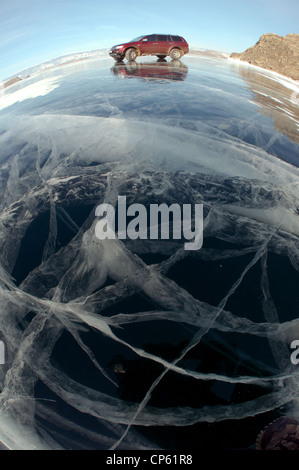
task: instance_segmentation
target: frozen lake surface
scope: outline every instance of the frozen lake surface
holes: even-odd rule
[[[0,97],[0,338],[5,346],[5,364],[0,364],[0,439],[12,449],[241,449],[252,448],[260,430],[279,416],[288,415],[299,419],[298,396],[298,367],[290,361],[292,341],[299,340],[299,135],[298,84],[270,72],[226,60],[189,55],[176,62],[140,58],[134,64],[115,64],[110,58],[83,62],[45,71],[8,87]],[[95,234],[95,207],[104,202],[115,206],[119,195],[126,196],[128,204],[203,204],[204,224],[203,247],[196,251],[186,251],[182,240],[119,239],[99,240]]]

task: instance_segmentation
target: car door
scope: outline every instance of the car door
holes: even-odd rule
[[[157,46],[156,36],[154,33],[153,35],[149,35],[140,40],[139,44],[138,44],[141,55],[148,55],[153,53],[153,48],[154,50]]]
[[[162,55],[167,55],[171,44],[170,43],[170,37],[166,35],[157,35],[157,54]]]

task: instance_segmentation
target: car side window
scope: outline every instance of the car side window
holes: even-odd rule
[[[182,41],[181,37],[177,36],[172,36],[172,40],[175,41]]]
[[[158,35],[157,37],[158,41],[167,41],[167,36],[165,35]]]
[[[146,36],[145,39],[147,39],[149,41],[155,41],[156,39],[156,35],[154,34],[152,35]]]

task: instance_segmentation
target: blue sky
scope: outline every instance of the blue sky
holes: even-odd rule
[[[124,42],[142,34],[149,34],[154,32],[179,34],[185,37],[191,47],[209,48],[229,52],[241,52],[255,43],[262,34],[271,32],[283,35],[290,33],[298,33],[299,17],[299,0],[293,0],[104,0],[0,0],[0,81],[26,68],[67,53],[96,49],[107,48],[114,44]]]

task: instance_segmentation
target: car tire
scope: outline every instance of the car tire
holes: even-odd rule
[[[167,56],[165,55],[158,55],[157,56],[159,59],[163,59]]]
[[[137,49],[131,48],[127,50],[125,54],[126,59],[131,62],[131,61],[135,61],[136,57],[137,59],[138,54],[136,50]]]
[[[179,60],[182,56],[183,55],[181,50],[177,48],[175,48],[171,50],[170,55],[171,59],[175,60]]]

